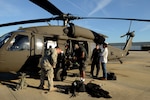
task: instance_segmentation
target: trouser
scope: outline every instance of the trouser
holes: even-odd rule
[[[96,72],[96,76],[100,75],[99,74],[100,68],[100,62],[98,60],[97,62],[93,61],[91,65],[91,75],[94,76],[93,71],[94,73],[95,66],[96,64],[96,70],[97,68]]]
[[[79,71],[85,71],[86,70],[85,61],[86,60],[82,60],[82,59],[78,61],[79,65]]]
[[[102,61],[101,66],[102,64],[103,76],[105,78],[107,78],[107,74],[106,67],[106,63],[103,63]]]
[[[86,68],[85,61],[84,59],[80,59],[77,61],[79,64],[79,66],[80,78],[83,78],[84,80],[85,76],[85,72]]]
[[[53,88],[53,84],[54,72],[52,65],[49,69],[50,70],[45,71],[45,69],[43,67],[41,70],[40,82],[40,86],[44,87],[42,86],[44,86],[44,81],[47,74],[48,80],[48,89],[52,89]]]

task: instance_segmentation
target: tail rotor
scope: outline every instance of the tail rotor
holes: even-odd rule
[[[129,28],[127,33],[119,37],[121,38],[125,37],[126,35],[128,40],[129,36],[134,37],[134,33],[135,31],[130,32],[131,27],[132,23],[132,19],[130,22]]]

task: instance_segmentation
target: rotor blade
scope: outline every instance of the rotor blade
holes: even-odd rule
[[[126,20],[139,21],[150,22],[150,19],[143,19],[129,18],[113,18],[109,17],[111,18],[107,17],[78,17],[78,19],[104,19],[117,20]]]
[[[0,24],[0,27],[9,26],[15,25],[24,24],[34,23],[43,22],[47,22],[51,20],[57,20],[57,16],[56,18],[46,18],[40,19],[28,20],[15,22],[8,23],[2,24]]]
[[[32,2],[41,7],[47,11],[54,15],[62,15],[64,13],[62,12],[51,3],[47,0],[29,0]]]
[[[122,38],[126,36],[128,34],[125,34],[121,36],[119,37]]]

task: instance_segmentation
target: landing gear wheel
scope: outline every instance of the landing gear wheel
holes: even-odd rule
[[[65,71],[62,70],[64,69],[58,69],[56,72],[56,76],[55,77],[57,81],[61,81],[65,80],[67,76],[67,72]]]

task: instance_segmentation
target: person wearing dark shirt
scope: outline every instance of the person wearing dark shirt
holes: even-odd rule
[[[85,63],[87,57],[87,53],[85,48],[83,46],[79,46],[79,44],[75,44],[75,53],[74,51],[75,55],[74,56],[76,60],[79,65],[79,67],[80,77],[81,81],[85,81],[85,72],[86,68]]]
[[[96,44],[96,48],[94,48],[92,54],[91,58],[92,62],[91,67],[91,72],[90,72],[92,77],[95,77],[94,74],[95,64],[96,66],[96,78],[97,76],[98,77],[100,69],[100,60],[99,62],[100,58],[100,54],[101,52],[100,45],[98,44]]]

